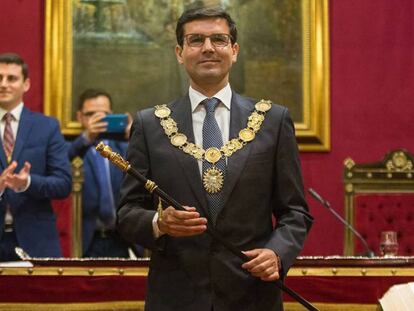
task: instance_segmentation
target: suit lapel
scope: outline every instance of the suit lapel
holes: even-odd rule
[[[188,183],[204,212],[208,215],[207,210],[207,203],[202,184],[198,164],[196,159],[177,148],[174,148],[174,154],[181,166]],[[171,111],[171,116],[177,123],[179,132],[186,135],[188,141],[194,143],[194,137],[192,119],[191,103],[188,94],[183,98],[175,102],[170,106]]]
[[[237,151],[228,159],[227,164],[226,177],[224,183],[222,201],[223,199],[223,207],[225,206],[234,187],[245,165],[251,150],[251,146],[252,142],[245,145],[242,149]],[[233,92],[231,104],[231,115],[229,137],[230,140],[237,137],[240,130],[246,127],[248,118],[252,112],[251,103],[241,96]]]
[[[0,141],[1,145],[0,150],[0,162],[3,169],[5,169],[8,165],[6,157],[3,146],[3,141],[2,143],[3,138],[1,136]]]
[[[28,137],[31,131],[34,122],[33,118],[30,117],[31,112],[25,108],[23,108],[20,119],[17,134],[15,143],[12,155],[12,160],[17,160],[22,150],[25,143],[29,138]]]

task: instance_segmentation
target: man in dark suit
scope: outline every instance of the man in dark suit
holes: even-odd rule
[[[98,154],[94,147],[100,140],[101,135],[107,132],[107,123],[102,120],[106,115],[112,113],[112,100],[110,94],[104,91],[95,89],[87,89],[80,96],[78,104],[77,119],[84,129],[83,133],[70,143],[69,154],[70,161],[77,156],[83,158],[84,180],[82,192],[82,245],[84,257],[129,257],[128,245],[118,234],[115,229],[116,212],[115,208],[118,202],[120,187],[123,177],[123,173]],[[128,113],[128,124],[125,130],[123,140],[106,140],[114,151],[122,155],[126,154],[127,144],[126,139],[129,135],[130,128],[132,121]]]
[[[51,199],[63,198],[69,195],[71,188],[70,164],[66,156],[67,150],[57,120],[29,110],[23,105],[23,95],[30,89],[30,80],[28,76],[28,66],[18,55],[10,53],[0,54],[0,124],[2,148],[0,148],[0,165],[1,169],[0,184],[0,261],[18,260],[14,250],[16,246],[22,247],[31,257],[61,257],[61,251],[56,224],[56,220],[51,204]]]
[[[229,83],[229,72],[239,53],[236,25],[229,15],[220,9],[203,8],[185,11],[178,21],[176,31],[177,39],[176,54],[178,62],[183,65],[190,79],[189,94],[169,104],[138,112],[134,121],[127,158],[131,164],[179,202],[186,206],[186,211],[179,211],[171,207],[156,211],[157,197],[147,201],[143,184],[127,175],[121,190],[121,205],[118,212],[120,233],[126,238],[152,250],[146,300],[146,310],[214,311],[231,310],[283,310],[281,294],[273,281],[284,277],[300,251],[312,222],[304,197],[299,155],[292,121],[286,108],[266,101],[256,101],[242,96],[231,90]],[[245,264],[204,232],[207,226],[213,227],[222,238],[232,243],[251,259]],[[273,215],[277,222],[274,226]]]

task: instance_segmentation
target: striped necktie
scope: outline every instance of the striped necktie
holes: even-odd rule
[[[11,124],[14,119],[13,115],[12,114],[8,112],[3,117],[4,122],[5,120],[5,125],[3,137],[3,147],[7,158],[7,162],[10,163],[15,141]]]

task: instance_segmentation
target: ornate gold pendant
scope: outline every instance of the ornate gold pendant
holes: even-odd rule
[[[246,143],[252,141],[255,137],[255,132],[252,130],[248,128],[246,128],[241,130],[240,130],[239,134],[239,138],[244,142]]]
[[[155,115],[159,118],[165,118],[167,117],[171,114],[171,110],[165,105],[157,105],[155,108]]]
[[[203,177],[203,183],[205,190],[209,193],[215,193],[220,192],[223,186],[224,180],[223,172],[215,167],[211,167],[204,172]]]
[[[214,147],[209,147],[205,152],[205,158],[209,163],[213,164],[220,160],[221,156],[221,152],[218,148]]]
[[[178,134],[173,135],[170,140],[171,144],[177,147],[181,147],[182,146],[187,142],[187,138],[186,135],[180,133],[176,133]]]
[[[262,99],[262,100],[255,104],[255,106],[256,110],[257,110],[264,113],[271,109],[272,105],[272,102],[270,100],[266,100]]]

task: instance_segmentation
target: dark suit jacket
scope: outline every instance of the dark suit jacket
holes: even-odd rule
[[[96,227],[97,221],[99,217],[99,186],[97,174],[102,173],[95,170],[93,165],[94,157],[92,153],[93,146],[85,143],[85,139],[81,136],[80,136],[70,143],[69,154],[71,161],[74,157],[78,156],[83,158],[84,180],[82,191],[82,244],[83,252],[85,253],[91,244]],[[123,172],[111,164],[109,166],[114,200],[117,206],[118,203],[119,194],[123,176]],[[127,142],[115,141],[110,140],[108,143],[112,150],[124,156],[126,154]]]
[[[299,157],[293,125],[286,108],[273,104],[255,139],[229,158],[223,192],[225,199],[225,204],[218,217],[215,228],[220,235],[241,250],[247,250],[264,247],[272,249],[280,256],[285,274],[299,253],[312,222],[304,197]],[[153,237],[152,220],[155,213],[155,202],[148,201],[142,184],[127,175],[121,190],[121,206],[118,212],[120,230],[124,237],[152,249],[145,310],[184,310],[210,311],[213,304],[214,311],[229,310],[282,310],[281,294],[274,283],[264,282],[252,277],[241,268],[241,261],[206,234],[191,237],[177,238],[166,236],[157,239]],[[133,166],[182,204],[196,207],[203,216],[207,217],[207,202],[196,160],[171,144],[154,113],[154,109],[148,109],[138,113],[134,122],[127,158]],[[246,126],[248,117],[254,109],[255,101],[233,93],[231,107],[230,139],[238,136],[238,132]],[[187,96],[170,104],[171,116],[178,124],[179,131],[187,136],[190,142],[194,142],[190,102]],[[272,214],[278,219],[276,229],[272,224]]]
[[[71,181],[70,164],[67,158],[67,149],[62,135],[57,120],[23,108],[12,157],[19,164],[15,172],[19,172],[27,160],[31,165],[31,184],[26,191],[19,193],[6,189],[0,202],[0,237],[3,233],[6,204],[10,206],[14,222],[14,228],[19,245],[32,257],[61,257],[61,251],[55,217],[51,203],[51,199],[59,199],[68,196],[71,190]],[[8,166],[4,150],[0,147],[0,160],[1,172]]]

